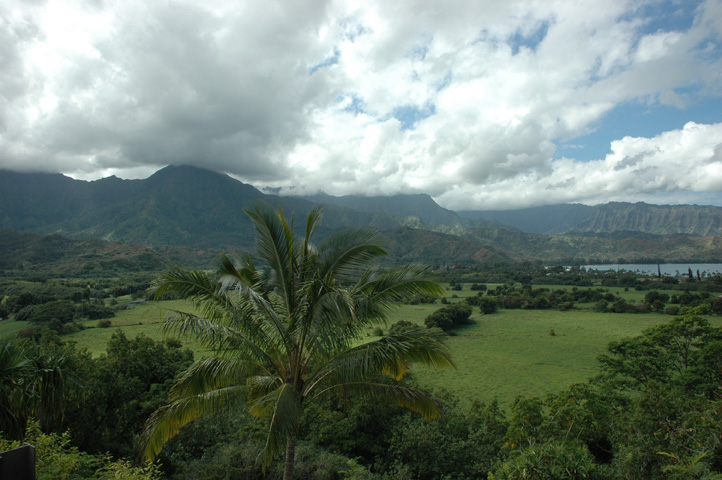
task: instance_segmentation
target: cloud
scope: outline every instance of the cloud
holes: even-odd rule
[[[450,2],[370,1],[359,4],[321,0],[292,4],[280,1],[203,4],[191,1],[98,3],[68,0],[31,4],[10,0],[0,10],[0,167],[21,170],[61,171],[79,178],[144,176],[167,164],[192,164],[227,172],[246,182],[278,189],[283,193],[310,193],[323,190],[333,194],[425,192],[452,208],[494,208],[566,201],[599,201],[718,189],[719,155],[708,154],[711,140],[693,132],[704,130],[715,139],[720,125],[685,124],[684,106],[707,95],[722,95],[720,50],[722,1],[714,0],[678,7],[690,19],[684,27],[665,20],[676,13],[651,9],[645,2],[488,1],[458,0]],[[555,144],[579,144],[581,137],[604,126],[606,115],[619,105],[632,102],[680,107],[680,129],[647,139],[609,139],[613,153],[605,159],[585,163],[559,156]],[[675,150],[702,172],[679,176]]]
[[[440,196],[437,201],[453,209],[466,210],[471,206],[484,209],[513,209],[527,206],[573,202],[595,204],[611,201],[646,201],[652,203],[704,203],[693,198],[705,199],[717,204],[722,196],[722,124],[704,125],[689,122],[681,129],[667,132],[652,138],[627,137],[612,142],[611,153],[601,160],[580,162],[565,158],[553,161],[548,175],[542,177],[530,174],[522,175],[485,185],[481,190],[468,185],[459,187]],[[690,192],[700,192],[696,198]]]

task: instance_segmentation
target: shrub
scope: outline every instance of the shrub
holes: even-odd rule
[[[425,324],[427,328],[431,328],[438,327],[445,331],[449,330],[458,326],[470,323],[469,318],[472,312],[472,307],[465,302],[462,302],[444,307],[434,312],[425,319]]]
[[[485,297],[479,299],[479,306],[482,314],[490,314],[496,312],[498,308],[497,302],[495,298]]]
[[[32,326],[21,330],[17,334],[18,338],[23,338],[30,339],[34,341],[39,341],[44,334],[50,330],[46,327],[42,326]]]
[[[113,309],[101,305],[86,303],[81,305],[77,308],[77,312],[78,316],[86,318],[90,320],[96,320],[110,318],[114,317],[115,313]]]
[[[417,325],[411,322],[402,320],[392,324],[389,330],[389,335],[393,335],[404,332],[409,330],[421,328]]]
[[[520,451],[517,455],[510,455],[505,462],[501,464],[497,471],[489,475],[489,479],[498,480],[524,479],[535,480],[550,479],[563,480],[567,479],[572,480],[592,478],[596,467],[593,457],[586,446],[578,442],[571,441],[569,442],[558,442],[535,445]]]
[[[75,313],[74,305],[70,301],[64,300],[59,300],[37,305],[26,307],[16,315],[16,320],[26,320],[35,323],[51,322],[52,320],[56,320],[62,324],[64,324],[72,321]]]

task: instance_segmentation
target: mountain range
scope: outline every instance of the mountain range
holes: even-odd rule
[[[568,233],[591,233],[640,232],[661,235],[682,234],[704,236],[722,236],[722,208],[714,206],[682,205],[654,205],[643,203],[612,202],[607,204],[592,206],[576,204],[553,205],[514,210],[464,211],[458,212],[463,218],[497,221],[529,233],[549,234]]]
[[[722,207],[688,205],[664,206],[635,203],[612,203],[592,207],[583,205],[559,205],[507,211],[473,211],[455,212],[442,208],[429,195],[398,195],[386,197],[334,196],[322,194],[304,197],[286,197],[266,194],[226,175],[190,166],[169,166],[142,180],[126,180],[110,177],[95,181],[80,181],[58,174],[19,173],[0,170],[0,227],[16,231],[81,239],[94,238],[156,247],[171,246],[218,251],[253,248],[253,226],[243,210],[256,202],[266,202],[296,218],[297,228],[302,229],[304,215],[317,204],[324,204],[324,219],[320,237],[353,225],[370,225],[382,231],[393,262],[421,261],[434,264],[536,260],[551,262],[623,261],[722,261]]]

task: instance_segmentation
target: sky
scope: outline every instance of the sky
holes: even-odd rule
[[[426,192],[444,207],[456,210],[510,209],[561,203],[596,204],[617,201],[722,205],[722,0],[435,0],[293,1],[3,0],[0,4],[0,168],[18,171],[60,172],[77,179],[92,180],[114,175],[123,178],[145,178],[166,165],[193,165],[226,173],[257,188],[282,194],[383,195]]]

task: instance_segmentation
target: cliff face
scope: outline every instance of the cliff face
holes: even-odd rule
[[[682,234],[704,236],[722,236],[722,208],[713,206],[681,205],[653,205],[642,203],[625,203],[613,202],[607,204],[594,207],[591,217],[572,228],[572,231],[590,233],[627,232],[631,231],[663,235]]]
[[[700,236],[722,236],[722,208],[713,206],[683,205],[656,205],[641,203],[612,202],[604,205],[590,206],[574,204],[545,206],[506,211],[478,211],[458,212],[462,218],[494,220],[529,233],[557,234],[564,233],[580,233],[603,234],[622,232],[636,232],[660,235],[671,235],[682,234]]]

